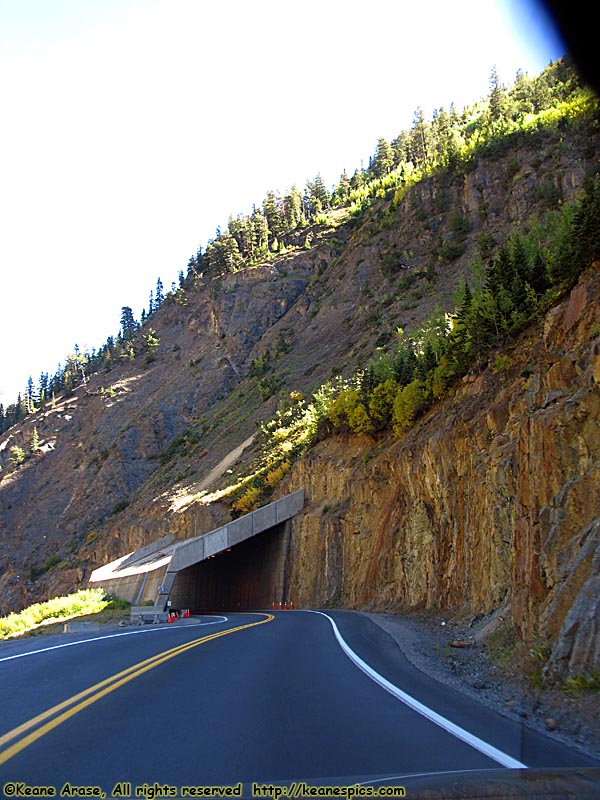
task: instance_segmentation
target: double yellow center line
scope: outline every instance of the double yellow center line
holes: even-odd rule
[[[56,705],[15,728],[0,737],[0,749],[15,739],[21,738],[13,744],[0,751],[0,766],[64,722],[102,698],[148,671],[200,645],[229,634],[267,623],[274,619],[273,614],[264,614],[264,619],[217,632],[167,650],[138,663],[100,682]]]

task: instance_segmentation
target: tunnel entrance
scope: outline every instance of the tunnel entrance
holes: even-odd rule
[[[285,600],[285,567],[289,529],[289,520],[278,524],[257,535],[178,572],[170,594],[171,606],[176,609],[186,608],[193,612],[228,611],[270,608],[272,603]]]
[[[210,531],[178,542],[173,535],[166,536],[95,570],[90,575],[89,582],[132,603],[132,618],[139,622],[167,620],[168,608],[202,612],[210,611],[263,609],[287,600],[287,566],[292,520],[304,506],[304,489],[300,489]]]

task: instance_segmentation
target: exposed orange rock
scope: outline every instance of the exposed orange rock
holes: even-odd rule
[[[496,375],[491,368],[481,374],[476,394],[472,384],[459,384],[454,395],[428,413],[402,440],[378,446],[355,437],[324,441],[297,464],[285,490],[304,486],[308,501],[305,516],[294,521],[291,591],[301,605],[340,605],[395,611],[419,608],[450,609],[462,612],[490,612],[510,599],[512,620],[523,638],[549,641],[553,645],[550,668],[560,673],[600,667],[600,647],[598,638],[600,563],[600,392],[596,378],[598,341],[588,337],[600,325],[600,276],[592,269],[564,303],[551,311],[544,323],[523,334],[512,350],[510,370]],[[375,456],[363,463],[364,453]]]

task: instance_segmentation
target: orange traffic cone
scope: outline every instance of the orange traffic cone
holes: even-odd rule
[[[275,610],[275,603],[273,600],[272,605],[272,610]]]
[[[284,610],[287,610],[287,601],[285,601],[284,606]]]
[[[174,621],[174,617],[169,613],[167,621],[168,623],[172,623]]]
[[[281,612],[282,608],[282,603],[280,600],[279,605],[279,609]]]
[[[294,606],[293,601],[290,601],[290,610],[293,610],[294,608]]]

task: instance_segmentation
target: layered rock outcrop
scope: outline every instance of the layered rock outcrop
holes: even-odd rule
[[[510,354],[510,367],[501,359],[477,377],[461,382],[453,396],[435,407],[401,440],[382,445],[361,437],[339,438],[321,443],[297,464],[285,491],[304,486],[308,498],[304,516],[293,523],[290,592],[299,605],[336,605],[394,611],[422,608],[453,610],[466,616],[490,612],[509,602],[513,624],[525,640],[550,643],[549,671],[558,675],[600,668],[600,381],[600,276],[595,265],[566,301],[549,313],[543,326],[535,326],[521,336]]]

